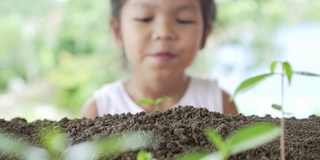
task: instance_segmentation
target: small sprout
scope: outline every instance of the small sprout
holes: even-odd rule
[[[235,97],[235,96],[252,88],[259,83],[267,78],[271,77],[271,76],[280,74],[281,76],[283,75],[287,76],[287,78],[290,85],[292,78],[292,77],[294,74],[306,76],[320,77],[320,75],[315,73],[300,71],[293,71],[291,65],[287,62],[280,62],[274,61],[276,62],[272,62],[270,66],[270,73],[263,74],[255,76],[244,81],[237,87],[232,97],[231,96],[232,101]],[[275,73],[275,68],[276,68],[278,63],[280,63],[284,72],[280,73]]]
[[[232,98],[232,101],[236,95],[241,92],[243,92],[251,88],[256,85],[256,84],[269,77],[275,75],[280,75],[281,77],[281,105],[275,104],[272,105],[272,108],[281,111],[282,115],[281,122],[281,133],[280,140],[281,160],[285,160],[285,155],[284,134],[284,115],[287,114],[287,115],[292,113],[288,113],[283,110],[284,98],[284,80],[285,76],[286,76],[288,80],[288,84],[291,85],[292,77],[294,74],[306,76],[320,77],[320,75],[318,74],[308,72],[304,72],[298,71],[300,72],[293,71],[291,65],[287,62],[278,62],[276,61],[271,63],[270,68],[270,73],[266,74],[259,75],[252,78],[250,78],[241,83],[236,89],[234,95],[230,98]],[[280,63],[282,67],[282,72],[280,73],[275,73],[275,67],[276,69],[278,63]]]
[[[170,101],[172,100],[172,98],[165,96],[161,97],[160,97],[154,100],[149,98],[144,98],[137,101],[138,104],[143,105],[149,105],[153,106],[155,111],[160,111],[160,104],[161,102]]]
[[[161,97],[160,97],[155,100],[155,104],[160,104],[161,102],[170,101],[172,100],[172,98],[165,96]]]
[[[208,128],[205,130],[205,134],[206,134],[210,142],[216,146],[218,152],[210,153],[205,153],[205,152],[185,154],[178,158],[178,160],[191,160],[195,159],[208,160],[223,160],[227,159],[232,155],[260,146],[274,139],[279,136],[281,131],[280,128],[272,124],[265,123],[263,124],[256,124],[246,127],[230,134],[224,142],[222,138],[215,130]]]
[[[137,101],[138,104],[145,105],[154,105],[155,101],[149,98],[143,98],[145,99],[141,99]]]
[[[45,150],[49,153],[50,157],[61,159],[63,158],[64,152],[67,147],[67,135],[64,133],[63,133],[62,129],[56,126],[48,126],[50,127],[45,127],[40,129],[39,135],[40,141]]]
[[[138,151],[140,152],[137,154],[137,160],[153,160],[153,157],[151,153],[141,150],[142,151]]]

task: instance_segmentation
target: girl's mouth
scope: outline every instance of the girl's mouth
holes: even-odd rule
[[[175,55],[169,52],[160,52],[155,54],[152,56],[160,60],[165,61],[170,60],[176,57]]]

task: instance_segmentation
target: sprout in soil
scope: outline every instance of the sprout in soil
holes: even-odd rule
[[[153,160],[153,158],[152,154],[143,150],[142,150],[138,152],[137,156],[137,160]]]
[[[163,102],[172,100],[172,98],[165,96],[161,97],[160,97],[154,100],[149,98],[144,98],[137,101],[138,104],[143,105],[148,105],[153,106],[155,111],[159,111],[160,109],[160,103]]]
[[[218,151],[213,153],[203,152],[187,153],[177,157],[177,160],[225,160],[232,155],[254,148],[269,142],[274,139],[280,135],[280,128],[272,124],[263,123],[261,124],[254,124],[243,128],[232,133],[223,142],[223,138],[216,131],[210,128],[205,129],[205,133],[210,142],[215,145]]]
[[[270,68],[270,73],[262,74],[248,79],[242,82],[236,89],[234,94],[231,98],[231,100],[233,100],[235,96],[239,94],[240,93],[252,88],[257,84],[265,79],[275,75],[280,75],[281,77],[281,104],[272,104],[271,107],[282,112],[281,121],[281,127],[280,144],[281,156],[281,160],[285,160],[285,154],[284,125],[284,115],[289,113],[286,113],[283,108],[284,104],[284,81],[285,77],[287,78],[289,86],[291,83],[293,74],[307,76],[320,77],[320,75],[308,72],[294,71],[292,69],[291,65],[287,62],[280,62],[276,61],[271,63]],[[281,66],[281,72],[276,74],[275,70],[278,64],[282,65]]]
[[[32,160],[51,160],[55,159],[68,160],[86,160],[97,159],[102,157],[106,158],[110,156],[133,150],[136,150],[145,147],[149,146],[151,143],[151,138],[146,133],[142,132],[132,132],[124,134],[111,136],[107,137],[103,137],[93,141],[84,142],[68,147],[67,138],[66,134],[64,134],[60,128],[56,127],[46,127],[40,130],[40,142],[43,148],[37,147],[30,144],[9,134],[0,133],[0,155],[6,155],[11,157],[15,157],[19,159]]]

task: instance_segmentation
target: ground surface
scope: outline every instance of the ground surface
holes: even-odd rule
[[[115,134],[135,130],[151,131],[157,134],[153,145],[145,150],[152,153],[154,157],[160,160],[165,159],[171,159],[175,156],[186,152],[198,150],[214,151],[215,147],[210,144],[203,133],[204,127],[210,127],[215,128],[224,138],[231,132],[252,123],[261,122],[269,122],[279,124],[279,119],[274,119],[269,116],[261,117],[236,115],[238,116],[225,116],[221,114],[207,111],[206,109],[199,108],[195,108],[187,106],[175,108],[162,113],[154,113],[150,114],[140,113],[136,115],[117,115],[113,116],[107,115],[103,117],[92,119],[78,119],[70,120],[65,118],[57,122],[53,121],[37,121],[32,123],[28,123],[23,119],[17,118],[10,121],[0,120],[0,132],[7,132],[18,136],[26,140],[35,145],[39,145],[39,141],[37,136],[37,132],[40,127],[52,124],[61,126],[69,136],[69,140],[71,144],[76,144],[88,140],[92,140],[102,136]],[[286,119],[285,135],[286,143],[286,159],[295,160],[313,160],[320,159],[320,118],[315,116],[310,116],[309,119],[300,119],[290,118]],[[277,139],[269,143],[258,148],[241,153],[231,157],[230,159],[265,160],[278,160],[280,155],[279,148],[279,140]],[[110,159],[135,159],[137,151],[132,151]],[[7,159],[3,156],[2,159]]]

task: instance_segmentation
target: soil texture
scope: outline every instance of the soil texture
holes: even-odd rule
[[[157,112],[149,114],[143,112],[136,114],[106,115],[102,117],[97,117],[93,119],[72,119],[64,118],[59,121],[40,120],[30,123],[21,118],[15,118],[10,121],[0,120],[0,132],[10,133],[23,139],[34,145],[41,147],[38,137],[38,132],[40,128],[48,125],[53,125],[60,126],[68,134],[70,145],[90,140],[94,140],[100,137],[133,131],[150,131],[155,133],[155,139],[151,146],[144,149],[152,154],[154,158],[161,160],[174,159],[174,157],[183,153],[202,150],[203,151],[216,151],[216,149],[208,140],[204,134],[205,127],[212,127],[225,138],[230,133],[250,124],[267,122],[277,124],[281,123],[279,118],[272,118],[268,114],[264,117],[236,115],[237,116],[228,116],[214,112],[210,112],[204,108],[197,108],[190,106],[180,106],[164,112]],[[311,116],[307,119],[297,119],[293,117],[285,119],[285,133],[286,159],[291,160],[320,160],[320,118],[315,116]],[[262,146],[233,156],[228,159],[232,160],[276,160],[280,159],[279,138]],[[130,151],[130,152],[108,158],[108,159],[131,160],[136,159],[137,151]],[[4,155],[0,155],[0,159],[9,159]]]

